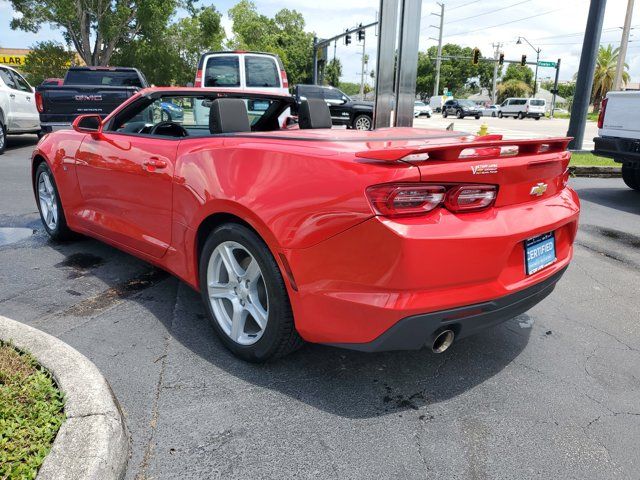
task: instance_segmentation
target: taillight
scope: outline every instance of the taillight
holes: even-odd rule
[[[196,76],[195,79],[195,84],[194,82],[195,87],[202,87],[202,70],[197,70]]]
[[[36,107],[39,113],[42,113],[44,109],[43,107],[43,103],[42,96],[40,92],[35,92],[35,99]]]
[[[283,88],[287,88],[289,87],[287,75],[285,70],[284,69],[280,71],[281,75],[282,85]]]
[[[606,107],[608,102],[608,98],[606,98],[602,101],[601,105],[601,109],[599,113],[597,125],[598,129],[602,129],[603,127],[604,120],[606,111]]]
[[[449,189],[445,198],[445,204],[446,208],[453,212],[474,211],[480,210],[491,206],[495,201],[497,193],[497,189],[495,185],[459,185]]]
[[[493,204],[497,195],[497,187],[493,185],[436,185],[416,183],[403,183],[401,184],[385,184],[368,187],[366,191],[370,202],[376,214],[389,217],[396,217],[420,215],[429,212],[442,205],[452,212],[460,212],[477,211],[487,208]]]
[[[432,210],[442,203],[446,190],[444,186],[417,184],[385,184],[369,187],[366,192],[375,212],[380,215],[391,217],[414,215],[423,214]]]

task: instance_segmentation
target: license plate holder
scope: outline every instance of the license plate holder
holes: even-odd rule
[[[555,239],[554,232],[549,232],[544,234],[525,240],[524,244],[525,252],[525,269],[527,275],[531,275],[556,262]]]

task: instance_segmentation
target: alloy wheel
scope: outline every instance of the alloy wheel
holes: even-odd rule
[[[1,152],[5,145],[6,138],[5,137],[5,132],[4,127],[2,123],[0,123],[0,152]]]
[[[52,231],[56,229],[58,222],[58,203],[54,187],[48,172],[42,172],[38,178],[38,195],[42,218],[47,227]]]
[[[363,115],[357,118],[355,124],[355,129],[360,130],[370,130],[371,128],[371,121],[368,117]]]
[[[215,248],[210,257],[207,268],[207,290],[214,317],[225,334],[235,342],[241,345],[251,345],[257,342],[262,336],[267,326],[269,315],[269,304],[265,281],[258,262],[248,250],[238,242],[226,241],[221,243]]]

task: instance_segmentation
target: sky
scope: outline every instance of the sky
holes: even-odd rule
[[[560,80],[570,80],[577,71],[590,0],[445,0],[443,42],[479,48],[485,57],[493,56],[493,44],[500,43],[506,59],[518,59],[525,53],[531,62],[536,54],[533,48],[525,43],[519,45],[515,42],[520,35],[525,38],[534,46],[541,49],[541,60],[555,61],[562,57]],[[379,5],[379,0],[254,0],[261,13],[272,17],[281,8],[295,9],[303,14],[308,30],[313,31],[321,38],[332,37],[351,27],[375,21]],[[11,30],[9,26],[13,13],[10,3],[5,0],[0,0],[0,47],[25,48],[40,40],[62,40],[61,32],[45,25],[37,34]],[[602,44],[619,45],[628,0],[608,0],[602,35]],[[343,62],[343,81],[360,82],[362,48],[353,38],[350,47],[338,42],[335,55]],[[436,44],[438,30],[430,25],[437,25],[440,19],[431,12],[439,12],[440,8],[435,1],[422,0],[420,51]],[[633,82],[640,82],[640,5],[636,5],[633,16],[631,38],[626,59]],[[227,34],[231,35],[231,25],[226,12],[237,0],[200,0],[201,5],[214,4],[223,14],[223,24]],[[372,28],[367,31],[366,52],[371,58],[368,70],[374,69],[377,38]],[[555,72],[554,68],[540,68],[539,78],[552,78]],[[329,50],[330,59],[333,55],[333,46]]]

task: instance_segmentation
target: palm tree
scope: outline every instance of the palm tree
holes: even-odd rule
[[[610,44],[606,48],[600,45],[594,76],[594,80],[591,98],[594,106],[594,111],[598,113],[602,101],[605,97],[608,91],[612,90],[615,77],[616,69],[619,53],[619,48],[614,48]],[[629,73],[623,70],[622,80],[625,85],[630,79]],[[624,69],[628,69],[628,66],[625,62]]]

